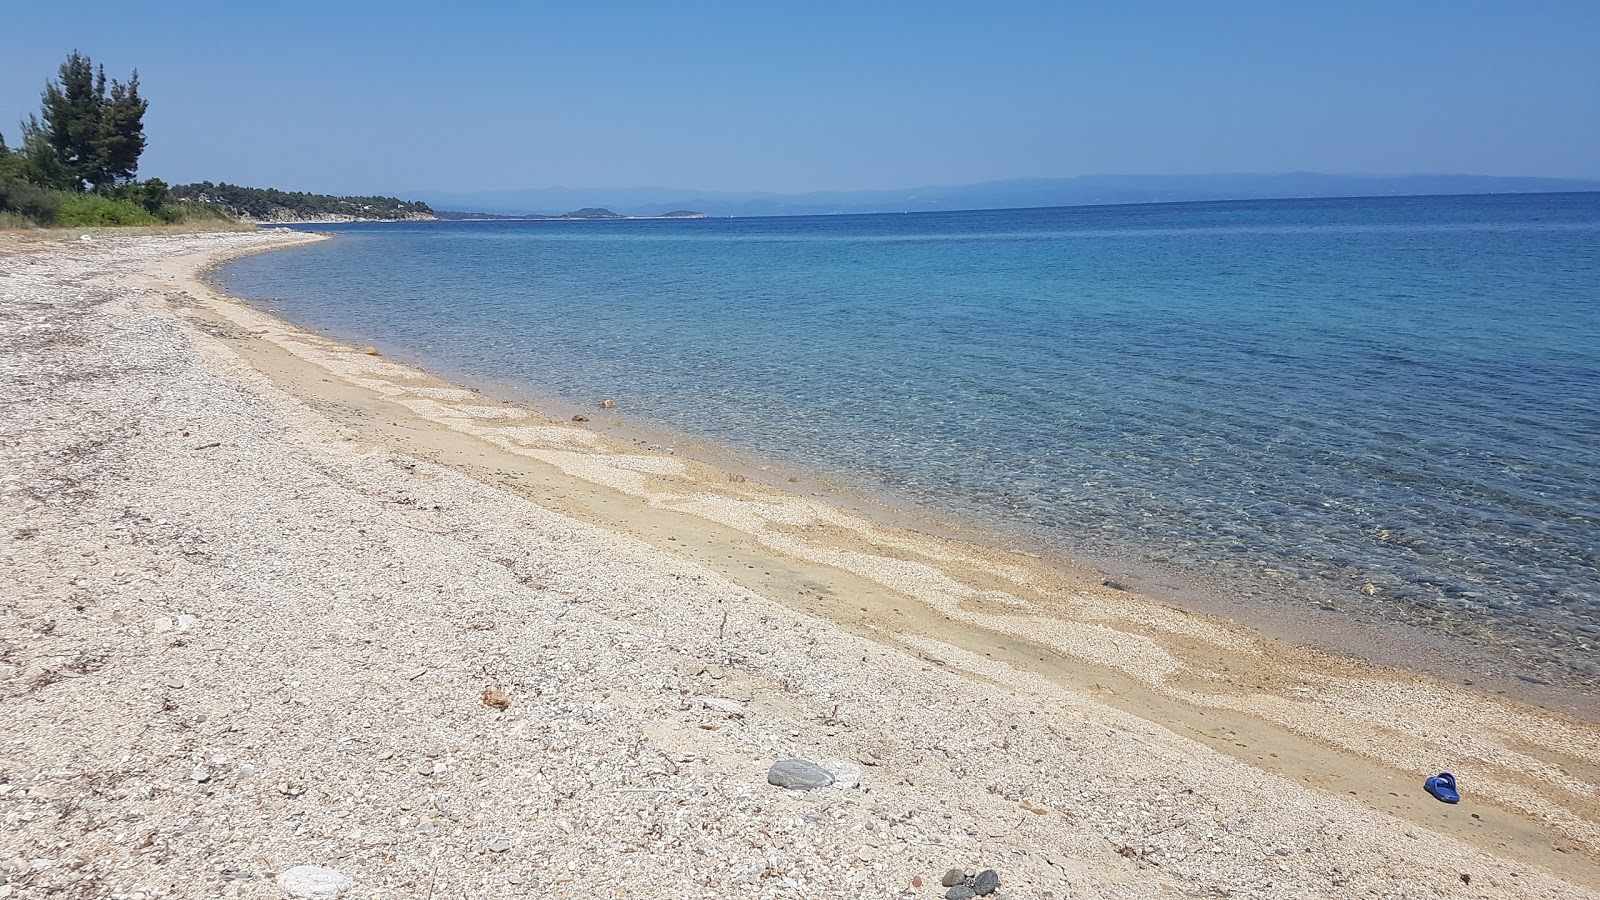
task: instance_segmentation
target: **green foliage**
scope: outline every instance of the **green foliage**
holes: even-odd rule
[[[12,227],[29,224],[44,226],[56,223],[61,196],[58,192],[0,173],[0,213],[8,213],[8,219],[16,220]]]
[[[59,211],[56,216],[56,224],[66,227],[118,226],[155,224],[159,220],[141,205],[124,200],[116,200],[96,194],[65,193],[61,195]]]
[[[220,208],[213,205],[192,201],[171,199],[162,206],[157,214],[162,221],[172,224],[184,223],[193,224],[238,225],[238,221]]]
[[[141,182],[130,182],[102,192],[105,197],[137,204],[153,215],[158,213],[169,202],[170,192],[165,182],[159,179],[149,179]]]
[[[370,219],[401,219],[414,215],[431,215],[432,211],[426,204],[419,201],[402,201],[393,197],[365,196],[334,196],[246,187],[221,183],[202,182],[172,187],[172,196],[178,199],[214,205],[232,214],[263,220],[290,220],[297,217],[311,217],[331,215]]]
[[[145,145],[142,120],[149,103],[138,95],[139,82],[136,70],[128,83],[106,80],[103,66],[96,68],[89,58],[74,51],[59,68],[57,80],[46,85],[42,95],[42,121],[34,117],[24,125],[25,137],[31,132],[42,136],[58,163],[61,173],[40,173],[57,177],[54,185],[81,191],[85,185],[102,192],[132,180]]]

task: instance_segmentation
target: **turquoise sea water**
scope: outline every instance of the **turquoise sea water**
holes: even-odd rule
[[[235,261],[222,273],[226,287],[298,323],[410,357],[451,375],[491,379],[583,405],[614,397],[627,417],[835,476],[857,487],[990,525],[1051,549],[1190,575],[1277,603],[1335,606],[1462,636],[1567,684],[1600,686],[1600,194],[1246,202],[893,215],[679,221],[427,223],[341,227],[336,241]]]

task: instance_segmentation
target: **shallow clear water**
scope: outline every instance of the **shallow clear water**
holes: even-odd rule
[[[1463,634],[1583,684],[1600,677],[1600,194],[1218,203],[900,215],[679,221],[426,223],[347,227],[337,241],[234,261],[222,274],[227,287],[301,324],[403,353],[448,373],[496,380],[587,405],[606,396],[638,422],[722,441],[928,507],[1016,530],[1068,554],[1112,556],[1226,582],[1279,602],[1330,603]]]

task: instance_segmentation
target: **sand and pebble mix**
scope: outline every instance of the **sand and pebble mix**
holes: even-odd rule
[[[0,248],[0,563],[0,898],[335,897],[363,898],[682,897],[1594,897],[1593,886],[1253,767],[1146,718],[954,646],[924,643],[917,653],[858,636],[629,535],[583,522],[447,465],[364,441],[277,387],[145,274],[155,262],[279,246],[297,237],[268,232],[116,238]]]

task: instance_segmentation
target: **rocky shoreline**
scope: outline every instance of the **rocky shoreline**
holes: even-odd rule
[[[295,213],[284,209],[281,214],[268,217],[239,216],[239,221],[256,225],[325,224],[355,223],[362,222],[437,221],[436,215],[425,213],[408,213],[401,215],[377,218],[335,214],[323,214],[310,216]]]
[[[383,358],[306,333],[206,291],[196,273],[219,258],[317,239],[277,232],[103,238],[87,244],[0,242],[0,553],[9,579],[0,614],[0,823],[0,898],[363,897],[992,897],[1594,897],[1600,732],[1593,726],[1438,683],[1316,657],[1094,585],[1068,589],[1008,558],[953,551],[807,507],[767,490],[496,403]],[[1462,780],[1464,803],[1448,808],[1421,793],[1421,777],[1448,764]],[[1080,682],[1040,661],[1060,653]],[[959,594],[957,575],[983,588]]]

